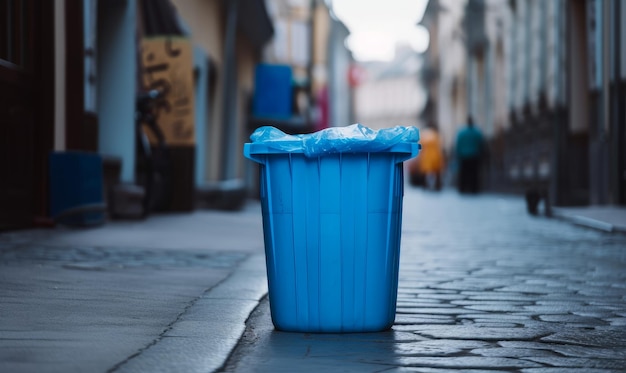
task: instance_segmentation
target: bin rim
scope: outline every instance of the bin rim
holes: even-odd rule
[[[406,142],[401,142],[396,144],[395,144],[388,148],[375,151],[362,151],[358,150],[344,151],[331,152],[319,155],[320,158],[326,155],[343,154],[354,154],[377,153],[414,153],[415,150],[419,150],[421,147],[418,143]],[[245,143],[245,148],[247,148],[246,155],[284,154],[304,154],[304,149],[300,149],[289,151],[278,149],[262,143]],[[290,144],[299,145],[301,142],[293,141],[285,141],[284,144]],[[316,156],[310,157],[315,159]]]
[[[387,148],[375,151],[361,151],[357,150],[332,152],[327,153],[310,157],[312,159],[321,158],[338,154],[378,154],[382,153],[387,154],[391,153],[398,154],[396,162],[402,162],[408,159],[415,157],[419,152],[421,145],[416,142],[399,142]],[[244,156],[253,161],[260,163],[265,163],[264,155],[287,155],[296,154],[306,156],[304,150],[300,149],[289,151],[275,148],[262,143],[244,143]],[[287,142],[289,143],[300,144],[297,142]]]

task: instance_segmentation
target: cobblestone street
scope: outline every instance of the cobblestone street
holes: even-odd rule
[[[309,334],[276,332],[271,323],[267,299],[253,312],[243,339],[223,371],[238,372],[290,372],[297,368],[298,372],[382,372],[505,371],[534,373],[541,372],[626,372],[626,236],[602,233],[555,220],[527,215],[522,198],[505,196],[460,196],[451,190],[438,194],[407,188],[405,198],[399,289],[395,324],[390,332],[363,334]]]

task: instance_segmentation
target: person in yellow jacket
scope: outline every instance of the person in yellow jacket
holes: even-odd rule
[[[411,163],[410,168],[411,184],[415,185],[428,187],[434,183],[434,190],[440,190],[442,186],[442,176],[445,164],[443,151],[439,134],[435,124],[430,124],[420,132],[420,139],[421,149],[416,159]]]

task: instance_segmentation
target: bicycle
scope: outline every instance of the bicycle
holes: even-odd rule
[[[141,91],[137,96],[135,122],[137,158],[135,171],[139,185],[143,186],[145,191],[142,206],[142,216],[145,217],[151,212],[165,209],[171,189],[170,170],[170,159],[164,135],[157,123],[156,111],[163,102],[163,93],[158,90]],[[146,129],[150,131],[157,144],[152,145]]]

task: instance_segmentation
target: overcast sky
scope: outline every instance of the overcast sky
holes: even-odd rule
[[[422,52],[428,47],[428,32],[422,27],[416,25],[421,19],[428,0],[332,0],[332,5],[335,13],[349,29],[351,34],[347,41],[348,45],[357,60],[389,60],[393,58],[396,43],[408,43],[417,51]]]

